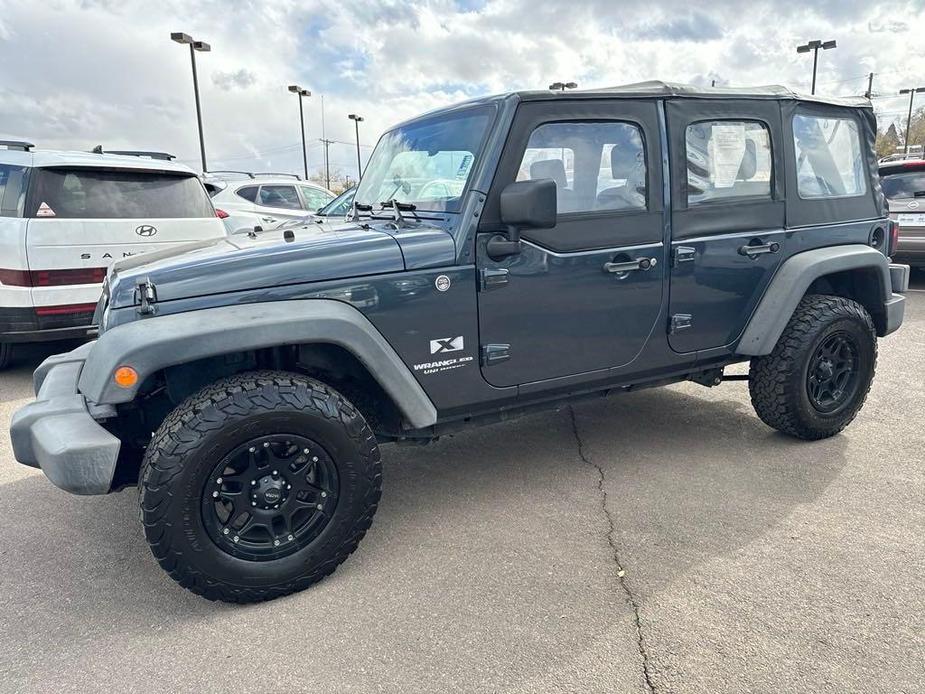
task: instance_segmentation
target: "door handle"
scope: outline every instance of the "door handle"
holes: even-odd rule
[[[610,273],[624,273],[632,271],[641,270],[646,271],[657,264],[657,258],[639,258],[641,259],[623,262],[608,262],[603,265],[603,271]]]
[[[261,220],[266,223],[272,223],[277,221],[277,219],[272,217],[261,217]]]
[[[771,242],[771,243],[741,246],[738,250],[739,254],[750,258],[758,255],[779,252],[780,248],[780,244],[777,242]]]

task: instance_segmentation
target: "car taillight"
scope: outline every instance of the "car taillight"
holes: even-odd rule
[[[887,256],[892,257],[897,248],[900,228],[898,223],[894,220],[890,220],[889,225],[889,241],[887,251]]]
[[[96,308],[96,303],[82,304],[35,307],[35,313],[39,316],[46,316],[72,314],[80,314],[87,313],[92,314]]]
[[[221,209],[217,208],[215,208],[215,212],[216,216],[217,217],[221,219],[225,219],[229,217],[229,214],[225,211]]]
[[[28,271],[20,270],[0,269],[0,285],[15,286],[21,286],[26,287],[31,286],[30,274]]]
[[[34,287],[46,287],[68,285],[91,284],[101,284],[106,276],[107,268],[80,268],[78,269],[50,270],[29,271],[0,269],[0,284],[11,286]]]

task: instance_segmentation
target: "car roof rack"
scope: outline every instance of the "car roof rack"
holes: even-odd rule
[[[36,146],[32,143],[27,141],[13,140],[0,140],[0,146],[4,146],[10,150],[18,150],[27,152]]]
[[[251,172],[235,170],[213,170],[206,172],[206,175],[216,175],[233,174],[243,176],[252,179],[256,179],[258,176],[285,177],[293,178],[297,180],[303,180],[299,175],[291,173],[273,172]]]
[[[170,161],[175,160],[176,156],[165,152],[153,151],[127,150],[115,151],[117,150],[104,151],[102,145],[98,145],[90,152],[96,154],[106,154],[147,158],[166,161]]]

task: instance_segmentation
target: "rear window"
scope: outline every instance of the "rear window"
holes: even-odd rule
[[[882,190],[888,199],[895,199],[921,197],[925,196],[925,170],[896,173],[882,174],[881,183]]]
[[[772,158],[769,130],[762,124],[755,121],[729,121],[698,122],[688,126],[686,133],[687,169],[687,196],[688,206],[714,201],[756,197],[771,198]]]
[[[294,186],[272,185],[262,185],[258,195],[257,204],[270,207],[290,209],[302,209],[302,205]]]
[[[60,169],[47,168],[36,170],[36,181],[30,196],[29,217],[76,219],[192,218],[214,217],[214,212],[210,200],[199,179],[194,176],[143,171],[64,168]]]
[[[257,194],[260,186],[248,186],[239,189],[236,191],[236,195],[250,202],[256,202]]]
[[[23,212],[24,194],[26,187],[28,168],[19,166],[0,164],[0,217],[21,217]]]

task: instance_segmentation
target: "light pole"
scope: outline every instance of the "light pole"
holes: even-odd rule
[[[814,53],[812,79],[811,94],[815,95],[816,78],[818,59],[818,52],[820,49],[825,50],[837,48],[836,40],[829,40],[825,41],[817,40],[812,40],[806,44],[797,46],[797,53],[807,53],[811,51]]]
[[[171,40],[181,44],[188,44],[190,48],[193,81],[197,120],[203,173],[207,172],[207,167],[204,141],[201,110],[195,52],[208,52],[212,49],[209,44],[202,41],[197,41],[187,34],[180,32],[171,32]]]
[[[311,92],[296,85],[289,85],[288,88],[289,91],[298,95],[299,99],[300,129],[302,139],[304,174],[306,181],[309,177],[307,163],[307,151],[305,135],[304,117],[302,99],[311,96]]]
[[[356,146],[358,170],[358,181],[362,176],[362,170],[360,150],[359,129],[359,123],[365,119],[357,114],[349,114],[347,117],[355,122],[356,136]]]
[[[909,94],[909,105],[906,129],[904,149],[904,154],[908,156],[910,143],[909,140],[914,97],[915,93],[925,92],[925,87],[919,87],[915,88],[901,89],[899,93],[902,94]],[[925,142],[923,142],[923,151],[922,156],[925,160]]]
[[[578,87],[577,83],[569,81],[571,82],[555,82],[549,85],[548,89],[555,91],[557,90],[565,92],[568,89],[574,89]]]

